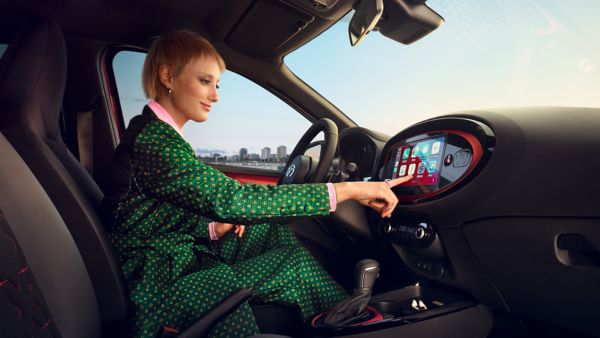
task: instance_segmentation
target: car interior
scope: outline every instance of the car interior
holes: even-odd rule
[[[355,181],[381,181],[414,173],[413,180],[392,189],[400,201],[391,218],[381,219],[376,212],[354,201],[343,202],[331,216],[300,219],[290,224],[302,243],[348,292],[368,284],[372,294],[361,319],[336,328],[323,324],[324,312],[303,324],[295,312],[276,304],[251,304],[262,336],[327,337],[581,337],[600,336],[597,305],[600,301],[600,217],[596,195],[600,182],[591,176],[600,170],[600,163],[593,154],[600,146],[600,109],[557,106],[485,109],[452,113],[400,127],[393,136],[358,125],[289,69],[282,58],[320,35],[352,11],[356,13],[350,24],[356,44],[372,29],[404,45],[428,37],[445,20],[423,0],[266,0],[144,1],[1,0],[0,11],[0,337],[127,337],[132,314],[121,270],[106,234],[111,228],[100,212],[109,163],[126,127],[111,61],[120,50],[146,52],[153,38],[172,29],[188,29],[208,38],[226,61],[228,70],[246,77],[289,105],[313,124],[300,139],[281,173],[219,165],[213,166],[241,182],[286,184]],[[251,289],[239,289],[181,333],[164,328],[160,337],[204,337],[219,320],[253,295]],[[316,143],[320,146],[319,160],[304,155]],[[311,142],[322,131],[325,140]]]

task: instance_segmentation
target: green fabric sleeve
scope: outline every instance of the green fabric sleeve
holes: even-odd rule
[[[299,216],[329,215],[329,198],[326,184],[271,185],[242,184],[228,177],[219,171],[197,160],[194,151],[175,131],[163,122],[156,121],[150,123],[136,139],[132,156],[136,183],[145,194],[195,212],[211,219],[223,222],[247,224],[269,222],[283,222]]]

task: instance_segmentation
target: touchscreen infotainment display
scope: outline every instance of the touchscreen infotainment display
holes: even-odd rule
[[[402,185],[406,186],[425,185],[423,186],[437,185],[440,177],[440,170],[442,164],[447,135],[443,134],[432,137],[421,139],[411,142],[401,143],[395,146],[387,163],[385,177],[391,179],[411,175],[414,177],[410,180]]]

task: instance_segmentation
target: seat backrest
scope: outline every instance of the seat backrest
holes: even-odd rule
[[[66,224],[80,252],[91,279],[98,302],[102,320],[106,322],[125,320],[129,313],[126,290],[123,281],[122,273],[97,212],[103,194],[89,175],[68,150],[61,137],[59,126],[59,120],[66,79],[67,66],[65,40],[57,24],[46,18],[33,18],[24,24],[5,52],[0,63],[0,130],[34,175],[48,195]]]
[[[48,196],[33,174],[4,136],[0,132],[0,153],[2,157],[0,170],[0,337],[100,337],[100,317],[95,295],[87,270],[71,235],[61,217]]]

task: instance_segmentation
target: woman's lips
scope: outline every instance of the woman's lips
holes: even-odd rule
[[[201,103],[201,104],[206,111],[210,111],[211,109],[211,105],[205,104],[206,103]]]

